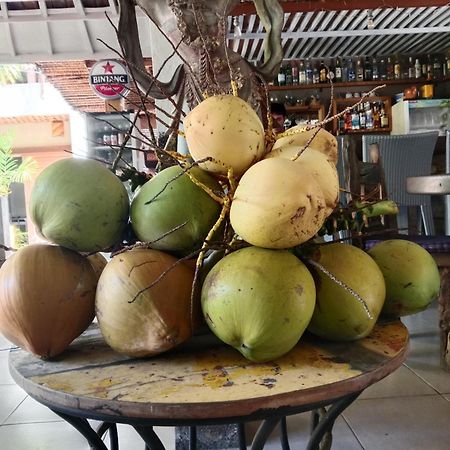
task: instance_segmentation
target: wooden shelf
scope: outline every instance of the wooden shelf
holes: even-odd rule
[[[349,82],[333,83],[334,88],[338,88],[343,87],[347,88],[360,87],[374,87],[385,84],[386,86],[412,84],[420,85],[434,83],[432,84],[437,84],[448,81],[450,80],[450,76],[435,80],[428,81],[423,79],[411,79],[389,80],[361,81]],[[304,90],[326,89],[330,89],[331,85],[330,83],[320,83],[316,84],[304,84],[280,86],[270,85],[269,88],[270,91],[281,91]]]
[[[361,134],[378,134],[389,133],[393,130],[392,129],[390,126],[386,128],[362,129],[358,130],[351,130],[346,132],[340,131],[339,132],[340,135]]]

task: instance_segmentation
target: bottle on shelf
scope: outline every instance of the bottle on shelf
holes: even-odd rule
[[[366,115],[363,104],[360,104],[358,107],[359,117],[360,129],[366,129]]]
[[[373,79],[373,68],[372,63],[370,59],[370,57],[366,56],[365,60],[364,69],[364,79],[367,81],[372,81]]]
[[[422,78],[426,79],[427,77],[428,67],[428,63],[426,59],[423,59],[422,62],[422,74],[421,78]]]
[[[306,71],[305,64],[303,60],[300,60],[298,70],[298,83],[301,84],[306,84]]]
[[[345,113],[344,115],[340,115],[338,121],[338,129],[341,133],[342,132],[345,130]]]
[[[320,76],[319,71],[316,64],[315,63],[313,68],[312,75],[312,82],[313,84],[317,84],[320,83]]]
[[[366,129],[372,129],[374,128],[373,111],[371,104],[368,102],[366,102],[365,105],[365,123]]]
[[[413,59],[410,55],[409,59],[408,70],[408,78],[411,79],[415,78],[415,65],[413,61]],[[420,67],[420,62],[419,65]]]
[[[383,81],[387,79],[387,73],[386,60],[383,58],[381,58],[379,66],[379,76],[380,80],[384,80]]]
[[[394,65],[390,56],[387,58],[386,71],[386,79],[389,80],[393,80],[394,78]]]
[[[348,60],[347,73],[347,80],[348,82],[352,82],[356,80],[356,74],[352,58],[349,58]]]
[[[311,63],[312,62],[308,59],[307,58],[305,71],[306,79],[306,84],[313,84],[313,71]]]
[[[320,63],[319,70],[319,82],[322,83],[327,83],[328,81],[328,70],[324,63],[323,59]]]
[[[379,67],[376,56],[375,58],[374,56],[372,59],[372,78],[373,80],[377,80],[380,78]]]
[[[361,58],[357,58],[356,69],[356,80],[359,81],[364,81],[364,69],[363,64],[361,60]]]
[[[402,75],[400,59],[399,60],[398,54],[395,59],[394,66],[394,79],[398,80],[401,79]]]
[[[447,77],[449,75],[450,71],[450,59],[448,55],[446,55],[443,60],[442,67],[442,73],[443,77]]]
[[[427,68],[426,77],[427,81],[431,81],[433,78],[433,64],[432,59],[430,54],[428,54],[427,57]]]
[[[293,83],[293,79],[292,72],[290,64],[289,64],[285,66],[285,80],[286,80],[285,84],[288,85],[292,85]]]
[[[450,55],[446,55],[446,56],[445,60],[447,69],[446,70],[447,75],[449,75],[450,73]]]
[[[381,127],[380,113],[379,106],[379,105],[375,103],[373,106],[373,118],[374,128],[376,129]]]
[[[434,56],[433,67],[433,79],[438,79],[442,77],[442,67],[440,59],[438,55],[436,55]]]
[[[340,57],[336,58],[334,72],[335,78],[335,82],[339,83],[343,81],[342,72],[342,67]]]
[[[352,112],[351,116],[351,120],[352,130],[359,130],[360,128],[360,121],[359,112],[355,109],[353,109]]]
[[[327,77],[331,82],[335,82],[335,67],[333,65],[330,65],[329,69],[328,67],[328,73]]]
[[[299,69],[297,63],[294,61],[292,61],[291,64],[292,82],[293,85],[298,85],[299,83]]]
[[[286,84],[286,75],[284,66],[282,65],[280,68],[277,79],[278,81],[278,85],[281,86],[285,86]]]
[[[346,131],[347,132],[352,130],[352,116],[351,112],[347,111],[344,116],[344,122],[345,120],[344,127],[344,131]]]
[[[388,128],[389,126],[389,120],[388,115],[387,115],[385,110],[384,103],[381,103],[380,116],[380,124],[381,128]]]
[[[419,79],[421,78],[422,74],[422,67],[419,58],[416,58],[414,68],[414,78]]]

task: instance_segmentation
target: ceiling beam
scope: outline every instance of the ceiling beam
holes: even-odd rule
[[[284,11],[289,13],[315,11],[334,11],[360,9],[368,9],[405,7],[421,7],[444,6],[448,5],[448,0],[305,0],[301,1],[284,1],[280,3]],[[253,2],[247,1],[239,4],[233,11],[231,15],[256,14],[256,9]]]
[[[371,29],[337,30],[309,31],[290,31],[282,32],[281,38],[295,38],[304,39],[308,38],[331,37],[369,36],[370,37],[378,35],[388,36],[389,35],[414,34],[429,33],[427,34],[438,33],[450,33],[450,26],[431,26],[429,27],[397,28]],[[264,39],[266,35],[264,32],[258,32],[256,33],[243,33],[238,39]],[[233,35],[230,33],[228,37],[233,40]]]

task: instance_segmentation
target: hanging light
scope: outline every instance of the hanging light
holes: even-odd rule
[[[369,11],[367,18],[367,28],[370,29],[374,29],[375,27],[374,19],[373,18],[372,11]]]
[[[242,36],[242,31],[239,23],[239,19],[236,15],[233,19],[233,34],[234,38],[238,38]]]

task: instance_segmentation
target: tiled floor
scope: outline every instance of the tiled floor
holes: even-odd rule
[[[365,391],[361,397],[336,421],[332,450],[450,450],[450,374],[439,368],[439,351],[437,310],[434,306],[426,312],[404,319],[411,333],[411,350],[406,364],[393,374]],[[27,396],[13,381],[9,374],[7,365],[8,343],[0,335],[0,450],[88,450],[89,446],[77,432],[49,410]],[[288,427],[292,450],[303,449],[306,442],[309,416],[304,414],[288,418]],[[121,450],[143,450],[142,441],[131,427],[120,425],[119,430]],[[157,431],[168,450],[174,449],[174,430],[160,427]],[[266,446],[267,450],[280,449],[276,431]],[[247,431],[249,435],[255,430],[256,424],[250,424]]]

